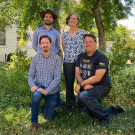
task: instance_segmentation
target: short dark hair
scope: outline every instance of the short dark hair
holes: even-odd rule
[[[94,42],[97,42],[97,39],[95,35],[93,34],[84,34],[83,37],[83,43],[86,36],[87,37],[92,37],[94,40]]]
[[[68,25],[69,20],[73,14],[76,14],[77,15],[78,23],[79,25],[80,19],[80,18],[78,14],[79,13],[74,12],[72,13],[70,13],[66,19],[66,24]]]
[[[47,38],[50,42],[51,44],[52,42],[51,38],[47,35],[42,35],[39,40],[39,44],[41,44],[41,40],[44,38]]]

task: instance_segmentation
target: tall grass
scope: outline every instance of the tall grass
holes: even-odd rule
[[[123,105],[127,110],[127,112],[113,116],[111,116],[111,121],[112,121],[111,125],[107,128],[101,128],[98,124],[98,120],[95,118],[90,118],[85,114],[83,115],[79,113],[76,104],[72,117],[69,117],[66,111],[65,106],[65,84],[63,72],[62,75],[60,84],[62,103],[62,112],[55,112],[55,117],[53,121],[48,121],[43,118],[42,110],[40,110],[38,132],[35,134],[44,135],[48,134],[55,135],[55,134],[60,135],[68,134],[81,135],[87,134],[90,135],[108,135],[135,134],[135,113],[134,115],[135,108],[134,103],[135,105],[135,67],[125,67],[116,74],[111,76],[112,80],[112,85],[113,87],[109,95],[102,104],[105,107],[109,107],[118,103]],[[8,134],[6,135],[15,134],[24,134],[22,135],[34,134],[34,133],[29,132],[30,124],[30,120],[31,116],[27,114],[29,112],[32,93],[27,82],[27,75],[19,71],[20,70],[14,71],[7,71],[0,69],[0,94],[1,92],[0,99],[0,134]],[[76,102],[77,100],[77,94],[76,96]]]

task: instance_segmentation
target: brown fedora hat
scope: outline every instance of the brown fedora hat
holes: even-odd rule
[[[57,18],[57,14],[56,16],[51,9],[46,9],[46,10],[41,12],[40,14],[42,21],[44,17],[44,14],[49,13],[53,15],[54,20],[58,19]]]

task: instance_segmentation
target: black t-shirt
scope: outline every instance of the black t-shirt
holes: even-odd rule
[[[100,82],[98,82],[95,84],[93,85],[102,85],[110,87],[112,87],[111,84],[111,79],[109,75],[108,66],[109,62],[106,56],[106,55],[101,52],[97,50],[96,50],[94,54],[91,56],[87,56],[87,55],[86,51],[85,53],[81,53],[78,57],[76,64],[76,67],[79,67],[81,75],[81,76],[83,79],[84,80],[85,80],[95,75],[96,70],[101,69],[106,69],[106,71]]]

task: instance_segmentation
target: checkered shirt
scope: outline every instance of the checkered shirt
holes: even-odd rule
[[[30,86],[31,87],[36,86],[36,84],[39,84],[44,86],[45,88],[45,90],[47,90],[49,94],[53,94],[57,92],[59,89],[59,84],[61,76],[62,67],[62,63],[60,57],[52,52],[51,51],[49,55],[46,59],[44,56],[42,52],[38,52],[40,53],[36,53],[38,54],[34,56],[31,62],[31,63],[28,75],[28,83]],[[35,78],[36,76],[36,80]]]

